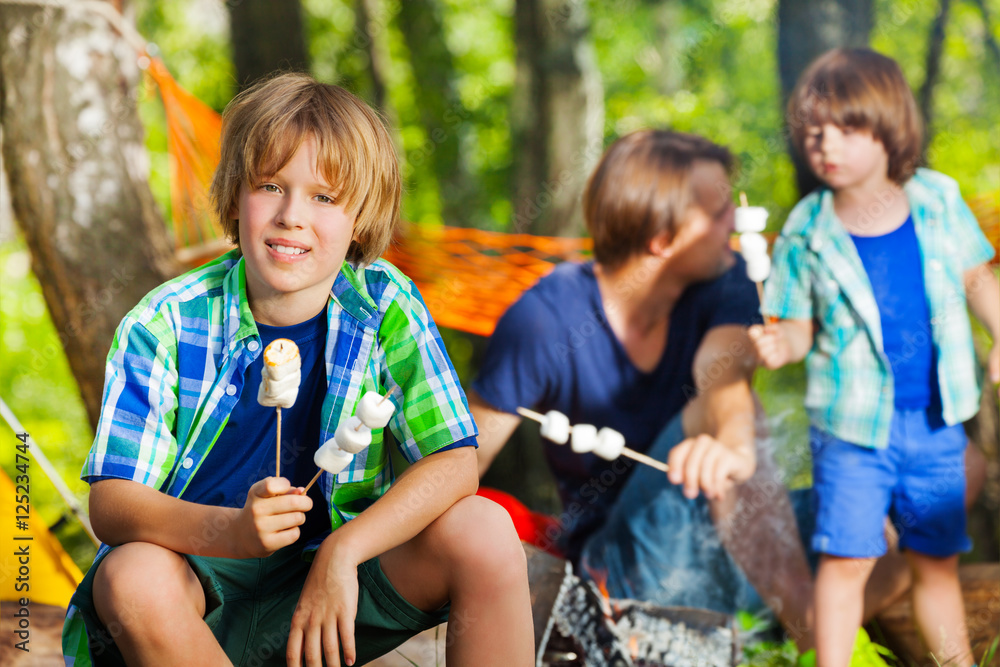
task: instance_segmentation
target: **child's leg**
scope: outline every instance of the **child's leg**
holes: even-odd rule
[[[952,664],[956,667],[964,667],[974,662],[969,640],[963,599],[958,577],[958,556],[935,557],[907,550],[906,555],[913,570],[913,582],[912,595],[914,615],[923,640],[928,650],[934,657],[937,664]]]
[[[93,597],[96,610],[129,665],[232,665],[203,618],[206,601],[201,584],[183,557],[167,549],[149,543],[130,543],[117,548],[105,557],[95,575]]]
[[[379,560],[384,573],[399,593],[416,607],[428,611],[437,609],[450,600],[446,661],[448,665],[502,666],[509,667],[534,664],[534,644],[525,555],[508,514],[499,505],[474,495],[460,500],[411,541],[381,556]]]
[[[864,588],[875,562],[875,558],[842,558],[824,555],[820,562],[815,589],[816,653],[818,667],[845,667],[849,665],[855,638],[862,621]]]

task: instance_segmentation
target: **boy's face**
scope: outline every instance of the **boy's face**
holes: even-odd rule
[[[804,145],[808,164],[816,176],[836,191],[858,187],[871,186],[878,187],[888,181],[888,156],[883,145],[869,130],[838,126],[832,123],[807,126]]]
[[[694,280],[707,280],[721,275],[735,264],[735,258],[729,244],[729,237],[734,232],[735,214],[729,177],[724,167],[716,161],[701,160],[694,163],[690,179],[693,201],[670,246],[674,258],[671,263],[674,268]]]
[[[253,187],[245,186],[241,189],[237,210],[232,214],[238,218],[240,244],[246,263],[247,287],[251,310],[258,322],[281,326],[298,323],[315,315],[325,307],[330,290],[344,260],[352,239],[355,220],[337,201],[337,188],[326,182],[317,169],[316,139],[309,135],[300,145],[290,160],[274,175],[264,178]]]

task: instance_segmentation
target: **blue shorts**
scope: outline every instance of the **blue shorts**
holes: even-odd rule
[[[835,556],[855,558],[880,557],[887,549],[884,533],[884,519],[888,516],[898,532],[900,547],[931,556],[944,557],[970,550],[972,545],[966,531],[965,488],[965,457],[967,439],[962,425],[946,426],[938,416],[923,410],[897,410],[893,416],[888,446],[884,449],[868,448],[845,442],[813,427],[809,428],[813,460],[813,482],[817,514],[812,546],[815,551]]]

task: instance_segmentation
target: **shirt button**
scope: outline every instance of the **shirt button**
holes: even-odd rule
[[[249,351],[253,352],[257,350],[258,349],[260,345],[259,344],[256,340],[253,340],[248,343],[247,348],[248,346]]]
[[[940,260],[932,259],[929,263],[930,268],[935,271],[940,271],[942,267]]]
[[[236,395],[237,389],[234,384],[230,384],[226,389],[226,393],[230,396]]]
[[[182,467],[185,469],[190,469],[193,465],[194,463],[192,458],[189,457],[184,459],[182,463]]]

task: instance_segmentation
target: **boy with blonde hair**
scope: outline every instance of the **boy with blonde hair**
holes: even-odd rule
[[[973,664],[957,572],[958,554],[971,548],[965,529],[965,456],[967,441],[961,424],[979,409],[978,379],[967,304],[994,337],[989,362],[993,378],[1000,375],[1000,288],[987,263],[994,253],[952,179],[927,169],[917,169],[923,135],[915,102],[896,62],[867,49],[836,49],[819,58],[803,74],[788,104],[794,143],[825,187],[807,196],[793,209],[774,250],[774,269],[766,287],[763,312],[781,321],[751,330],[761,363],[772,369],[805,358],[809,377],[806,397],[818,513],[812,548],[822,554],[815,591],[817,662],[822,667],[846,667],[862,615],[863,589],[876,559],[887,551],[882,526],[887,514],[893,522],[913,574],[913,606],[922,637],[939,664]]]
[[[211,188],[217,214],[237,249],[152,291],[121,323],[108,359],[104,407],[83,476],[91,485],[91,514],[95,530],[106,544],[76,594],[64,629],[64,653],[77,664],[186,665],[353,665],[372,660],[426,628],[449,619],[448,662],[457,665],[526,665],[534,661],[525,558],[508,516],[500,507],[476,497],[476,426],[436,328],[413,283],[380,257],[397,226],[401,185],[393,146],[379,116],[349,92],[295,73],[260,82],[235,98],[225,111],[221,161]],[[308,496],[301,491],[316,469],[312,455],[354,411],[367,391],[386,395],[396,409],[387,428],[374,430],[372,444],[336,477],[326,472]],[[276,475],[274,410],[256,404],[263,349],[277,337],[296,341],[303,361],[298,399],[285,416],[280,477]],[[393,439],[410,466],[398,475],[388,449]]]

